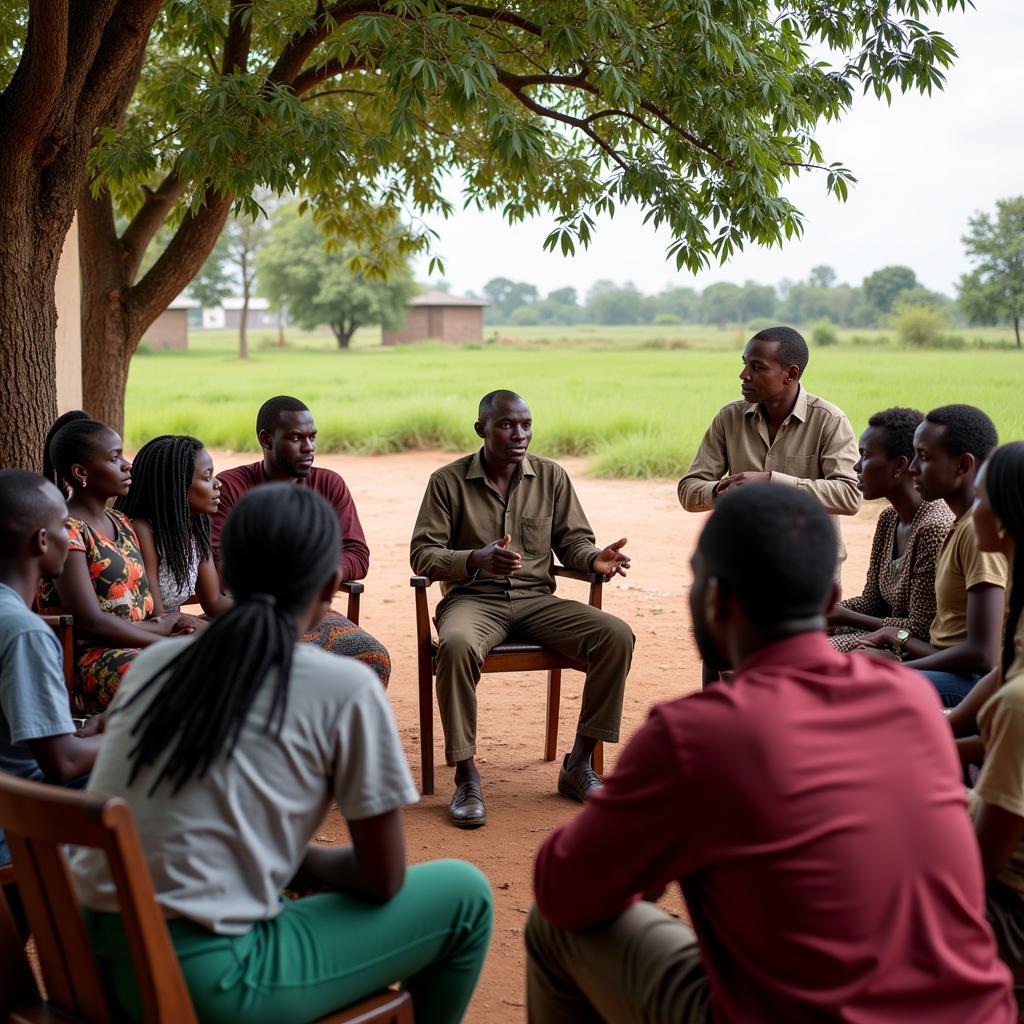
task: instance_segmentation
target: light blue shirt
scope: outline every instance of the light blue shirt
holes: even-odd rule
[[[75,732],[75,727],[71,717],[68,693],[64,682],[62,649],[54,631],[27,607],[17,591],[0,582],[0,770],[31,780],[43,780],[43,773],[27,744],[32,740]]]

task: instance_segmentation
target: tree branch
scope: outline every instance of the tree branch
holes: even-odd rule
[[[334,58],[321,65],[309,68],[296,76],[292,85],[293,94],[297,97],[301,97],[316,85],[342,74],[357,70],[365,70],[367,67],[362,58],[352,57],[343,63]]]
[[[623,170],[628,170],[629,165],[625,158],[605,139],[593,129],[587,120],[573,116],[543,105],[532,99],[523,92],[517,81],[518,77],[499,68],[497,72],[497,80],[510,91],[523,106],[543,117],[561,122],[575,127],[592,140]]]
[[[18,66],[7,88],[0,96],[0,122],[8,136],[27,140],[39,134],[56,106],[64,85],[65,70],[67,66],[69,6],[61,0],[34,0],[30,4],[26,40]]]
[[[250,49],[253,24],[252,0],[233,0],[229,14],[229,25],[223,53],[222,74],[226,76],[235,72],[245,73]]]
[[[216,242],[231,209],[232,196],[218,194],[211,187],[205,193],[203,206],[188,213],[167,247],[150,269],[126,294],[126,306],[134,337],[140,337],[143,332],[194,277]]]
[[[146,198],[121,236],[122,258],[126,261],[127,281],[134,281],[147,247],[166,220],[176,202],[186,191],[186,185],[173,170],[166,176],[156,190],[145,188]]]

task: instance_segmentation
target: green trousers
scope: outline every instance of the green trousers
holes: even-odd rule
[[[479,870],[464,861],[444,860],[409,867],[404,887],[385,905],[372,905],[339,893],[322,893],[286,903],[278,916],[239,936],[220,936],[186,919],[169,919],[168,926],[200,1024],[302,1024],[316,1020],[397,982],[413,996],[416,1020],[438,1024],[456,1024],[463,1019],[485,959],[492,927],[492,900],[489,884]],[[121,915],[86,911],[85,920],[109,997],[133,1021],[142,1021],[142,1009]]]

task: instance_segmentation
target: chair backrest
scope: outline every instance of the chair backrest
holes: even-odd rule
[[[111,1017],[63,851],[64,844],[102,849],[113,881],[131,952],[147,1024],[196,1024],[195,1012],[153,888],[140,841],[127,803],[118,798],[107,798],[28,781],[0,773],[0,826],[5,830],[13,861],[15,879],[36,947],[49,1002],[64,1011],[97,1022],[109,1022]],[[0,983],[0,1016],[31,993],[20,967]],[[6,954],[12,921],[5,905],[0,908],[0,926]]]

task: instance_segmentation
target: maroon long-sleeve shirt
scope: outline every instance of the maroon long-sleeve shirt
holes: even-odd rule
[[[616,770],[573,820],[551,835],[538,851],[534,890],[540,912],[558,926],[582,930],[614,918],[642,894],[679,881],[699,940],[716,1022],[781,1021],[792,1022],[850,1021],[879,1024],[911,1019],[919,1024],[1009,1023],[1017,1018],[1008,976],[986,922],[981,859],[968,817],[958,758],[934,691],[922,676],[901,666],[834,651],[823,635],[808,633],[765,646],[747,659],[731,681],[656,707],[620,757]]]
[[[369,551],[353,498],[342,477],[332,470],[314,467],[306,478],[298,480],[296,485],[309,487],[326,499],[336,511],[343,540],[343,551],[341,559],[342,577],[347,581],[364,579],[369,569]],[[215,556],[219,561],[220,533],[227,514],[242,496],[254,487],[269,482],[262,461],[226,470],[217,474],[221,485],[219,510],[211,519],[211,538]]]

